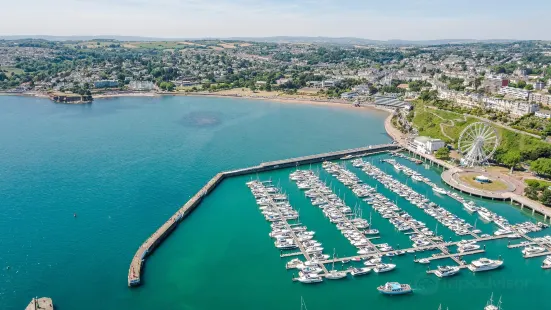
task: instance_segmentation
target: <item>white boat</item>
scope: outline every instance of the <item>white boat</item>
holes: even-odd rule
[[[455,275],[455,274],[459,273],[460,269],[460,267],[454,266],[447,266],[441,267],[443,266],[438,266],[437,270],[434,272],[437,276],[441,278],[443,277],[447,277]]]
[[[467,245],[458,246],[458,251],[461,252],[467,252],[474,251],[480,249],[480,245],[476,244],[465,244]]]
[[[444,189],[439,187],[433,187],[433,191],[439,194],[446,195],[449,193]]]
[[[318,283],[323,281],[323,279],[318,275],[309,274],[305,274],[296,279],[302,283]]]
[[[411,179],[412,178],[415,182],[416,181],[422,182],[423,180],[423,178],[417,175],[412,175]]]
[[[402,284],[395,282],[389,282],[384,285],[379,286],[377,289],[380,293],[390,295],[395,295],[411,293],[413,291],[410,285],[406,284]]]
[[[522,250],[522,254],[525,256],[527,256],[542,253],[546,251],[546,249],[542,247],[536,246],[528,246]]]
[[[347,275],[347,273],[343,271],[331,270],[326,274],[325,278],[328,279],[332,280],[345,278]]]
[[[545,269],[551,269],[551,255],[548,255],[544,261],[543,260],[542,268]]]
[[[295,258],[290,261],[286,263],[286,268],[289,269],[296,268],[303,263],[300,259],[296,258]]]
[[[364,275],[370,272],[373,269],[366,267],[363,267],[359,268],[351,268],[350,271],[351,269],[350,273],[354,276]]]
[[[373,270],[378,273],[382,273],[390,271],[396,268],[396,265],[394,264],[387,264],[381,263],[383,264],[379,264],[374,267]]]
[[[423,264],[429,264],[430,262],[430,260],[426,258],[421,258],[423,259],[418,259],[416,262]]]
[[[307,273],[312,274],[317,274],[322,272],[323,271],[320,267],[316,266],[307,266],[303,267],[297,267],[301,270],[299,273],[300,276],[302,273],[307,274]]]
[[[480,258],[482,259],[475,260],[471,262],[472,263],[468,265],[469,270],[473,272],[479,272],[493,270],[499,268],[503,265],[503,261],[501,260],[493,260],[486,258]]]
[[[366,235],[375,235],[379,234],[379,231],[376,229],[368,229],[370,230],[365,230],[364,233]]]
[[[484,310],[500,310],[502,302],[501,301],[501,296],[497,305],[497,306],[493,304],[493,292],[491,296],[491,297],[487,304],[484,308]]]
[[[473,213],[477,211],[477,208],[473,201],[467,203],[463,203],[463,206],[468,212]]]

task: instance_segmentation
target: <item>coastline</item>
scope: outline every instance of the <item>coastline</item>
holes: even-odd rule
[[[361,105],[357,107],[351,103],[340,99],[333,100],[327,99],[309,99],[292,97],[270,96],[272,97],[262,96],[241,95],[231,94],[209,93],[182,93],[160,92],[121,92],[119,93],[108,93],[96,95],[93,95],[93,99],[96,100],[116,98],[123,97],[149,97],[176,96],[204,97],[227,98],[253,100],[259,100],[275,102],[286,104],[297,104],[344,108],[349,109],[372,109],[392,114],[392,110],[374,105]],[[44,93],[34,92],[12,93],[6,92],[0,92],[0,96],[12,96],[33,97],[49,99],[48,95]]]

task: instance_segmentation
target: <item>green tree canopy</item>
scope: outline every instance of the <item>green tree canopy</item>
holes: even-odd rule
[[[449,159],[450,151],[447,147],[443,147],[439,149],[438,149],[435,154],[435,157],[439,159]]]
[[[502,158],[502,163],[507,166],[513,168],[521,161],[521,157],[520,152],[516,151],[508,151]]]
[[[551,175],[551,158],[538,158],[538,159],[532,162],[530,166],[531,170],[539,174],[546,175]]]

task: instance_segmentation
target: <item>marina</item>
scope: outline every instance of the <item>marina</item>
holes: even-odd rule
[[[523,247],[523,258],[529,258],[549,255],[550,236],[533,238],[526,236],[530,232],[538,232],[547,226],[528,222],[512,225],[506,219],[451,192],[444,193],[463,205],[470,215],[476,212],[484,214],[485,223],[493,222],[499,229],[492,235],[486,234],[463,219],[432,202],[406,185],[401,183],[371,163],[364,161],[361,157],[348,157],[338,162],[324,161],[321,167],[333,178],[352,192],[361,201],[352,208],[327,183],[321,180],[319,173],[314,170],[305,170],[297,169],[289,174],[289,178],[310,201],[312,206],[321,210],[324,215],[357,251],[357,255],[342,257],[335,257],[335,249],[332,257],[322,253],[324,249],[318,241],[312,239],[312,235],[299,235],[296,228],[301,228],[304,232],[308,232],[302,223],[288,223],[299,219],[299,213],[290,208],[287,197],[281,188],[273,187],[271,181],[254,180],[247,182],[267,220],[273,221],[270,236],[280,238],[276,242],[282,242],[291,249],[298,248],[300,252],[280,253],[281,258],[301,256],[305,261],[295,258],[286,264],[286,269],[299,269],[299,276],[291,279],[303,283],[319,283],[326,279],[343,279],[348,274],[357,275],[394,270],[397,265],[392,263],[392,257],[415,253],[414,262],[422,264],[430,264],[435,261],[452,259],[456,266],[440,266],[436,269],[427,269],[426,274],[434,274],[441,278],[458,274],[461,269],[468,269],[473,272],[487,271],[500,268],[504,263],[501,259],[494,260],[487,258],[473,259],[469,264],[464,258],[486,253],[486,244],[483,249],[478,243],[495,240],[524,238],[527,240],[511,246],[509,241],[508,249]],[[459,237],[468,236],[472,238],[453,241],[447,241],[435,231],[428,229],[426,223],[415,219],[407,212],[399,207],[387,197],[379,193],[376,188],[366,184],[354,173],[346,168],[347,163],[359,169],[388,189],[418,208]],[[364,211],[362,204],[368,205],[383,218],[387,220],[412,241],[412,248],[396,249],[386,243],[377,244],[372,242],[373,238],[384,238],[372,224],[372,213],[369,221],[361,217]],[[432,188],[438,188],[436,184],[391,159],[380,161],[392,164],[398,171],[402,171],[409,177],[419,176],[419,180]],[[415,258],[426,251],[433,252],[430,256],[419,259]],[[265,210],[277,211],[269,218]],[[335,263],[342,264],[341,270],[335,270]],[[450,247],[456,247],[456,252],[450,251]],[[281,212],[281,206],[285,207],[285,213]],[[348,269],[343,268],[345,264],[350,264]],[[365,237],[376,233],[376,237]],[[359,267],[361,263],[367,267]],[[330,271],[326,265],[331,265]]]

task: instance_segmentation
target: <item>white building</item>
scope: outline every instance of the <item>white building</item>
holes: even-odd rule
[[[439,99],[454,101],[460,105],[471,108],[476,108],[482,106],[482,96],[475,93],[469,94],[457,91],[440,89],[438,95]]]
[[[414,138],[412,145],[416,150],[422,153],[428,154],[432,154],[435,151],[443,147],[445,147],[445,142],[439,139],[437,139],[425,136],[419,136]]]
[[[149,81],[131,81],[129,84],[129,89],[139,91],[148,91],[153,90],[154,86],[153,82]]]
[[[523,89],[506,86],[501,88],[498,93],[502,95],[517,99],[526,100],[528,100],[529,96],[531,92]]]
[[[370,94],[370,88],[368,84],[360,84],[362,85],[358,85],[351,89],[355,92],[361,94]]]
[[[538,93],[531,93],[529,97],[529,102],[540,103],[544,105],[546,105],[551,106],[551,95],[542,94]]]
[[[514,116],[518,116],[518,117],[532,113],[533,113],[539,110],[539,106],[536,104],[531,104],[527,102],[519,101],[513,101],[496,98],[486,97],[482,99],[487,109],[504,112],[509,113]]]
[[[549,110],[540,110],[535,112],[535,116],[540,117],[540,118],[551,119],[551,111]]]

